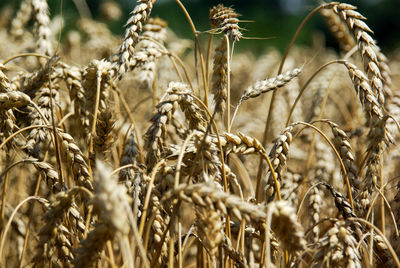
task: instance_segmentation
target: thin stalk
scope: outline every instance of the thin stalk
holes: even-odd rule
[[[29,240],[30,232],[30,228],[31,222],[33,218],[33,213],[34,203],[29,207],[28,211],[28,215],[30,215],[28,220],[25,237],[24,238],[24,242],[22,252],[20,258],[19,268],[22,268],[23,266],[23,260],[26,252],[27,246]],[[33,196],[37,196],[40,188],[40,184],[42,179],[42,174],[40,173],[36,182],[35,188]],[[46,152],[44,159],[45,162],[48,156],[48,152]]]
[[[323,185],[324,183],[325,182],[320,182],[316,184],[311,186],[312,187],[309,187],[303,196],[298,207],[297,212],[297,220],[300,220],[300,215],[301,209],[303,206],[304,202],[310,191],[316,187],[320,186],[318,185]]]
[[[283,69],[284,64],[291,48],[294,44],[295,40],[296,40],[298,35],[303,28],[305,24],[315,13],[324,8],[332,8],[335,4],[336,6],[337,2],[331,2],[333,3],[323,4],[311,11],[302,22],[297,29],[288,46],[285,51],[278,70],[277,75],[281,74]],[[262,144],[265,144],[267,139],[268,134],[270,125],[272,119],[272,115],[274,107],[276,95],[276,91],[274,91],[271,98],[268,114],[263,135]],[[261,157],[260,157],[257,175],[257,180],[261,179],[262,171],[262,161]]]
[[[135,253],[136,251],[136,245],[139,249],[139,253],[142,259],[143,263],[141,267],[145,266],[143,267],[150,268],[148,260],[146,256],[145,250],[142,243],[142,239],[139,236],[137,221],[134,217],[131,208],[127,205],[125,208],[128,214],[128,216],[133,233],[133,237],[136,243],[132,243],[131,252]],[[136,258],[136,254],[134,254],[133,259],[134,261]]]
[[[30,101],[30,105],[32,105],[37,111],[42,119],[46,125],[50,125],[48,121],[44,115],[43,114],[39,107],[32,101]]]
[[[178,266],[179,268],[183,268],[183,264],[182,247],[182,238],[181,240],[182,234],[182,226],[180,213],[179,212],[178,221]]]
[[[192,94],[191,95],[194,99],[198,101],[199,104],[203,107],[210,119],[210,121],[213,127],[216,134],[219,151],[220,155],[221,165],[221,171],[223,179],[223,184],[224,190],[225,192],[229,192],[228,184],[226,176],[225,165],[224,154],[221,143],[220,136],[218,129],[218,128],[214,119],[215,112],[214,110],[214,115],[212,115],[209,110],[206,104],[201,101],[198,97]],[[229,214],[226,218],[226,228],[225,228],[228,238],[231,239],[230,223],[230,219]],[[207,128],[208,131],[210,125]],[[202,143],[203,144],[205,137]]]
[[[48,78],[50,94],[50,104],[52,125],[53,137],[53,141],[55,148],[56,159],[60,185],[63,185],[64,183],[62,169],[61,152],[59,146],[58,139],[56,131],[55,119],[54,114],[54,109],[53,96],[52,91],[53,93],[51,78],[50,79],[50,74],[49,72]]]
[[[227,132],[230,132],[231,128],[230,119],[230,104],[231,106],[230,97],[230,61],[231,63],[230,54],[230,46],[228,34],[223,37],[226,39],[227,47],[227,92],[226,111],[226,124]]]
[[[47,125],[32,125],[27,127],[26,127],[19,130],[15,132],[4,140],[2,144],[0,144],[0,150],[11,140],[16,136],[19,134],[21,134],[23,132],[31,129],[43,127],[44,128],[51,128],[51,126]]]
[[[261,152],[260,155],[261,159],[265,160],[266,161],[274,181],[275,189],[277,194],[278,200],[281,200],[280,188],[278,180],[275,172],[271,162],[268,156],[265,152]],[[261,180],[261,176],[259,180],[257,180],[256,189],[256,201],[260,200],[259,191],[260,193]]]
[[[152,87],[152,91],[153,109],[154,110],[159,100],[158,98],[157,83],[157,76],[156,74],[153,80]],[[154,72],[157,73],[157,71]]]
[[[128,164],[123,166],[122,166],[114,170],[110,173],[110,177],[114,175],[120,171],[127,168],[135,168],[135,165],[133,164]]]
[[[309,150],[308,157],[304,171],[306,175],[302,183],[302,185],[308,183],[308,177],[307,170],[308,172],[310,166],[312,163],[313,156],[315,143],[316,143],[316,133],[313,133],[313,135],[311,143],[309,147]],[[322,119],[322,116],[325,110],[326,103],[329,96],[329,92],[331,80],[328,86],[324,97],[322,102],[320,106],[320,110],[317,121],[318,120]],[[302,195],[304,199],[304,195],[305,197],[304,190],[303,189]]]
[[[175,176],[174,181],[174,189],[176,189],[177,188],[179,184],[181,167],[185,151],[186,147],[187,147],[188,143],[192,138],[194,136],[195,132],[193,132],[189,134],[184,141],[184,142],[181,147],[176,168]]]
[[[321,66],[307,81],[303,86],[299,92],[298,96],[296,97],[295,101],[291,107],[286,123],[286,127],[290,124],[290,120],[295,108],[301,97],[305,91],[308,86],[317,75],[324,69],[328,66],[332,64],[337,63],[343,64],[347,62],[344,60],[333,60]]]
[[[6,238],[8,231],[15,216],[19,209],[27,202],[31,200],[35,200],[40,202],[44,204],[48,202],[47,200],[38,196],[30,196],[28,197],[19,203],[12,213],[4,229],[0,244],[0,256],[2,256],[3,251]]]
[[[96,129],[96,124],[98,113],[99,106],[100,102],[101,84],[101,75],[102,75],[100,70],[97,70],[96,74],[97,78],[96,97],[95,103],[93,120],[92,125],[89,141],[88,160],[88,165],[89,173],[92,177],[91,159],[92,154],[94,153],[93,150],[93,141]]]
[[[193,92],[194,90],[194,88],[188,72],[186,67],[185,66],[183,62],[180,58],[175,55],[171,53],[167,54],[173,59],[177,61],[181,67],[184,72],[186,79],[190,86],[192,90]],[[179,77],[182,82],[183,80],[183,79],[180,73],[177,68],[176,63],[172,60],[171,60],[173,63]]]
[[[165,160],[164,159],[162,160],[156,164],[152,171],[150,182],[149,182],[147,191],[146,196],[144,201],[143,210],[143,215],[142,213],[139,229],[139,236],[142,237],[146,218],[147,216],[148,207],[150,202],[150,198],[156,175],[159,168],[161,166],[165,163]]]
[[[110,261],[111,267],[116,267],[114,254],[111,242],[109,239],[106,243],[106,245]]]
[[[207,81],[208,86],[209,84],[209,68],[211,56],[211,52],[213,37],[214,34],[211,32],[210,31],[209,36],[207,51],[206,67]]]
[[[75,114],[73,113],[75,112],[70,112],[68,113],[61,118],[61,120],[59,120],[58,127],[62,127],[64,122],[70,117]]]
[[[372,200],[369,208],[365,217],[365,219],[368,219],[370,214],[371,213],[378,196],[382,196],[381,197],[384,201],[388,209],[389,213],[390,213],[394,228],[395,229],[394,232],[397,237],[399,236],[399,231],[398,229],[396,220],[391,207],[389,203],[383,193],[384,192],[382,192],[391,181],[389,181],[382,186],[381,189],[375,186],[375,190],[376,189],[378,193],[376,194]],[[394,178],[397,179],[398,179],[398,177]]]
[[[351,217],[347,219],[349,220],[356,221],[363,223],[368,226],[369,226],[375,230],[381,237],[388,248],[398,268],[399,266],[400,268],[400,262],[397,255],[394,250],[390,243],[381,231],[376,226],[365,220],[361,218],[353,218]]]
[[[23,53],[21,54],[15,55],[7,59],[3,62],[3,65],[5,65],[11,61],[18,58],[22,57],[31,56],[40,57],[50,59],[51,57],[46,55],[35,53]]]
[[[200,48],[200,43],[198,39],[198,31],[197,31],[193,22],[189,14],[184,6],[181,2],[180,0],[176,0],[177,3],[180,7],[184,13],[185,16],[188,21],[193,33],[195,40],[195,44],[197,48],[199,55],[200,59],[200,63],[202,74],[204,89],[204,104],[205,102],[207,108],[209,107],[208,102],[208,87],[207,80],[206,78],[208,74],[206,74],[204,59]]]
[[[11,167],[16,164],[13,164],[13,165],[5,170],[0,176],[0,180],[2,176],[5,175],[4,182],[3,180],[2,198],[1,208],[0,215],[0,226],[3,226],[3,221],[5,218],[5,209],[6,199],[7,189],[9,181],[8,172]],[[7,162],[9,162],[9,156],[7,156]],[[22,161],[15,163],[17,164],[21,162]]]
[[[121,102],[127,113],[129,119],[132,125],[135,135],[136,142],[138,146],[138,148],[139,158],[141,163],[145,163],[143,153],[141,144],[139,138],[139,133],[136,127],[135,121],[134,119],[131,111],[128,104],[119,89],[115,88],[114,90],[117,92],[119,99],[120,97]]]
[[[385,223],[386,225],[385,218],[385,199],[383,191],[382,192],[382,197],[380,205],[380,209],[381,225],[381,230],[383,234],[384,236],[385,234]],[[379,178],[378,176],[379,185],[383,185],[384,183],[384,179],[382,175],[382,158],[380,158],[379,161]],[[378,187],[376,186],[375,186],[376,188]]]
[[[332,143],[326,135],[318,128],[311,124],[304,122],[299,122],[301,121],[295,123],[300,124],[301,124],[311,128],[318,132],[325,140],[329,145],[331,147],[340,163],[341,169],[345,178],[345,183],[347,188],[350,204],[353,209],[354,207],[354,205],[352,196],[350,183],[348,177],[347,172],[344,165],[339,153],[338,152]],[[317,121],[324,122],[323,120],[319,120]]]
[[[172,234],[169,242],[168,254],[169,252],[168,258],[169,256],[168,267],[170,268],[174,268],[174,255],[175,257],[174,250],[174,237]],[[169,231],[172,233],[174,233],[174,231],[172,230]],[[173,224],[172,225],[173,227]]]
[[[86,238],[89,230],[90,223],[92,216],[93,206],[89,206],[86,218],[85,225],[85,229],[83,234],[83,238]]]

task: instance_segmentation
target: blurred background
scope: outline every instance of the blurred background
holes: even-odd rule
[[[240,19],[244,21],[238,25],[247,30],[243,34],[250,39],[242,39],[236,49],[251,49],[255,54],[260,53],[267,47],[276,47],[281,51],[285,49],[290,39],[298,26],[307,13],[320,4],[318,0],[200,0],[182,0],[199,31],[205,31],[210,28],[208,18],[209,9],[220,2],[227,6],[231,6],[242,15]],[[74,0],[70,1],[58,0],[50,0],[49,4],[52,16],[62,14],[65,21],[64,32],[77,27],[75,23],[80,16],[90,16],[95,19],[104,21],[115,34],[122,34],[124,30],[123,25],[136,4],[135,0]],[[357,6],[360,13],[367,17],[367,23],[375,32],[374,36],[385,53],[391,51],[400,46],[400,0],[364,0],[362,1],[348,1],[346,2]],[[164,19],[179,37],[192,38],[191,30],[182,12],[174,0],[158,0],[154,6],[152,16],[158,16]],[[329,33],[321,16],[314,16],[301,33],[296,44],[312,45],[315,40],[326,42],[326,45],[337,49],[337,45],[334,39]],[[0,8],[8,6],[15,10],[19,7],[21,0],[0,0]],[[119,13],[116,7],[120,7]]]

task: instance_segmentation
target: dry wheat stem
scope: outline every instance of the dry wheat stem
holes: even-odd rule
[[[313,185],[307,189],[307,190],[304,194],[299,205],[298,204],[297,213],[297,218],[299,221],[301,214],[300,215],[302,208],[307,196],[310,194],[313,189],[318,187],[318,186],[326,184],[324,182],[320,182],[318,183]],[[314,225],[316,224],[315,222]]]
[[[311,124],[303,122],[294,122],[296,123],[292,123],[292,125],[297,124],[302,124],[313,129],[319,133],[329,145],[331,147],[340,163],[341,169],[342,170],[345,181],[345,185],[346,185],[350,202],[351,206],[354,207],[353,199],[352,196],[351,187],[347,173],[346,168],[339,153],[336,149],[334,145],[332,143],[321,130]]]
[[[189,134],[184,141],[181,147],[176,167],[174,182],[174,190],[179,184],[180,178],[180,174],[182,163],[182,162],[186,147],[187,147],[189,141],[194,137],[196,133],[194,132],[193,132]]]
[[[207,78],[208,74],[205,73],[206,69],[204,61],[203,55],[200,48],[200,43],[198,39],[198,32],[188,12],[180,0],[175,0],[176,2],[184,13],[185,16],[188,21],[195,39],[196,46],[195,53],[195,58],[198,52],[200,59],[200,63],[202,75],[204,92],[204,102],[207,108],[209,107],[208,102],[208,82],[207,84],[208,79]],[[197,62],[197,57],[196,60]]]
[[[316,13],[320,10],[326,8],[331,8],[337,3],[335,2],[334,2],[326,4],[322,4],[318,7],[311,11],[302,22],[297,29],[285,51],[280,63],[279,68],[277,74],[281,74],[287,57],[291,48],[294,44],[295,40],[307,21]],[[269,130],[272,118],[272,113],[274,108],[274,104],[277,92],[275,90],[272,94],[269,107],[267,118],[263,134],[262,143],[262,144],[266,144],[267,137]],[[258,167],[257,176],[257,181],[261,179],[262,171],[263,167],[261,158],[260,158]]]
[[[299,91],[298,95],[295,100],[290,109],[287,121],[286,122],[286,127],[289,126],[291,118],[295,108],[297,105],[301,97],[305,91],[308,86],[317,75],[324,69],[330,65],[336,63],[343,63],[344,65],[345,61],[343,60],[333,60],[323,65],[316,71],[313,74],[302,87]]]
[[[128,104],[125,99],[122,95],[120,91],[117,88],[116,91],[128,115],[129,120],[130,118],[130,123],[131,123],[135,134],[136,140],[136,142],[138,146],[138,150],[140,162],[142,163],[146,162],[144,160],[143,150],[139,139],[139,133],[136,127],[135,121],[134,119],[131,111]]]
[[[29,158],[27,159],[23,159],[8,166],[4,169],[0,175],[0,179],[4,178],[3,177],[3,176],[7,176],[7,174],[11,169],[19,164],[28,163],[32,163],[38,160],[33,158]],[[4,210],[6,202],[5,197],[7,183],[3,182],[4,183],[3,187],[3,191],[2,204],[1,211],[0,215],[3,215]]]
[[[2,236],[0,244],[0,256],[2,256],[2,255],[7,234],[13,219],[20,208],[27,202],[31,200],[40,201],[38,202],[44,205],[45,205],[49,202],[47,200],[39,196],[29,196],[18,204],[13,211],[6,225],[2,234]]]
[[[383,239],[384,243],[387,247],[395,262],[397,267],[400,267],[400,262],[398,257],[393,248],[383,233],[377,227],[366,220],[359,218],[358,218],[351,217],[347,219],[349,220],[362,223],[372,228],[376,232],[377,232],[382,239]]]
[[[163,54],[168,56],[170,59],[181,82],[182,81],[183,83],[183,78],[181,74],[178,69],[175,61],[177,61],[184,72],[185,74],[186,79],[190,86],[193,92],[194,88],[188,71],[182,59],[170,51],[161,43],[156,40],[153,39],[148,37],[141,37],[142,39],[151,41],[156,45],[157,45]]]
[[[96,95],[94,104],[95,104],[94,108],[92,125],[90,134],[89,139],[89,146],[88,155],[89,165],[88,163],[89,170],[89,174],[91,174],[91,172],[90,155],[93,154],[94,150],[93,145],[93,141],[96,130],[96,126],[98,113],[100,104],[101,87],[102,73],[102,72],[99,67],[96,71]]]
[[[5,65],[11,61],[18,58],[23,57],[32,56],[42,58],[50,59],[52,57],[38,53],[20,53],[22,54],[15,55],[9,58],[2,62],[4,63],[1,64]]]
[[[152,171],[151,178],[151,179],[147,185],[147,190],[145,199],[143,207],[143,213],[140,222],[139,229],[139,233],[140,237],[142,237],[144,228],[145,221],[147,216],[147,210],[149,205],[152,188],[154,184],[155,177],[158,170],[165,162],[164,158],[163,160],[159,161],[154,167]]]
[[[0,149],[1,149],[10,141],[15,137],[23,132],[27,130],[30,130],[35,128],[39,128],[43,127],[44,128],[49,128],[49,129],[53,126],[47,125],[33,125],[26,127],[19,130],[15,132],[10,136],[5,139],[0,145]]]

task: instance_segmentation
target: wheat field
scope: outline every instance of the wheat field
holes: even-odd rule
[[[268,48],[267,39],[265,52],[259,56],[247,51],[236,52],[241,40],[252,35],[243,28],[239,10],[216,3],[209,11],[209,29],[197,29],[183,3],[177,0],[175,12],[184,14],[193,34],[191,39],[179,38],[163,19],[150,15],[156,0],[139,0],[129,16],[123,36],[114,35],[104,22],[83,17],[78,20],[76,29],[64,30],[65,18],[49,9],[47,0],[23,0],[18,10],[0,9],[0,118],[0,267],[352,267],[400,267],[400,241],[398,225],[400,218],[400,155],[398,150],[400,110],[400,52],[383,53],[373,35],[374,25],[367,25],[366,14],[360,14],[355,6],[338,2],[322,3],[309,13],[284,49]],[[314,16],[322,16],[339,45],[340,52],[327,47],[323,39],[316,39],[310,47],[296,45],[296,39]],[[119,17],[123,11],[110,1],[102,10],[108,18]]]

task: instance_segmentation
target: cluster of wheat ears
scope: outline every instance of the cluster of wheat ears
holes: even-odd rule
[[[2,9],[0,19],[0,194],[0,267],[352,267],[400,267],[400,241],[397,223],[400,219],[399,155],[395,142],[399,136],[400,96],[394,89],[400,68],[400,64],[386,58],[373,38],[371,30],[355,6],[338,2],[324,3],[314,9],[304,20],[283,55],[271,47],[258,57],[246,52],[234,53],[244,35],[238,14],[233,8],[218,5],[209,9],[210,29],[199,32],[181,1],[177,0],[177,12],[183,12],[193,32],[193,40],[178,39],[162,19],[150,17],[155,0],[139,0],[128,20],[123,38],[113,35],[104,24],[84,17],[77,22],[80,31],[70,30],[60,42],[63,20],[59,15],[50,17],[47,0],[24,0],[16,13],[9,9]],[[315,38],[312,47],[292,46],[310,17],[321,13],[341,47],[341,53],[328,49],[321,38]]]

